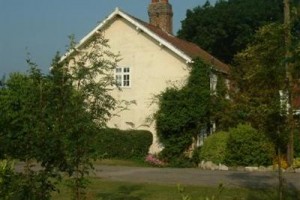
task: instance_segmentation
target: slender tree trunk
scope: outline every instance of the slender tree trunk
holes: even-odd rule
[[[278,179],[279,183],[278,194],[278,198],[279,200],[283,200],[283,196],[284,184],[284,180],[282,174],[282,173],[281,156],[282,158],[281,153],[280,147],[278,147],[277,157],[278,161]]]
[[[288,122],[289,132],[289,140],[287,150],[287,160],[289,165],[291,165],[293,161],[294,145],[293,137],[294,133],[294,127],[293,106],[293,84],[292,69],[292,65],[287,61],[291,54],[290,50],[291,42],[291,31],[290,8],[290,1],[288,0],[283,0],[284,6],[284,15],[285,35],[285,41],[286,49],[285,58],[286,62],[285,66],[286,72],[287,89],[289,96]]]

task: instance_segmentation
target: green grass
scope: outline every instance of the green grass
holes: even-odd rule
[[[276,199],[276,190],[255,190],[239,188],[223,188],[222,192],[217,188],[208,187],[190,186],[181,186],[181,188],[184,188],[182,193],[179,192],[177,185],[148,184],[137,184],[125,182],[112,182],[103,180],[96,178],[90,178],[91,183],[87,191],[87,200],[181,200],[183,199],[181,195],[188,195],[193,200],[206,200],[207,196],[211,200],[214,198],[216,200],[231,200],[272,200]],[[70,200],[71,193],[65,184],[61,184],[60,189],[61,190],[60,194],[54,193],[52,198],[55,200]],[[289,190],[289,194],[285,194],[286,199],[300,199],[300,192],[290,191]],[[220,194],[220,198],[216,198]]]

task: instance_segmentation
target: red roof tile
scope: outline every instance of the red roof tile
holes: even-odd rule
[[[161,30],[161,29],[150,24],[142,21],[133,17],[136,20],[151,31],[163,39],[170,43],[178,49],[187,55],[192,58],[196,58],[198,57],[202,59],[207,63],[213,65],[216,70],[225,73],[229,74],[230,72],[230,67],[226,64],[222,62],[195,44],[178,38],[172,35]]]

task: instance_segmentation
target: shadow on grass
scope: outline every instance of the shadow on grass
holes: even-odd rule
[[[101,200],[142,200],[142,198],[138,195],[133,193],[140,191],[141,189],[142,191],[142,186],[136,185],[121,185],[117,190],[113,192],[99,193],[97,195],[98,199]]]
[[[252,199],[259,200],[274,200],[279,199],[279,195],[278,190],[274,189],[251,189],[246,199],[249,200],[254,200]],[[283,192],[283,199],[286,200],[300,200],[300,192],[295,189],[297,188],[293,188],[290,187],[286,188],[285,188]]]
[[[276,173],[273,174],[271,173],[266,174],[262,173],[255,173],[243,172],[239,173],[235,173],[228,175],[231,179],[235,180],[241,187],[247,188],[250,190],[246,199],[249,200],[274,200],[279,199],[279,186],[278,177]],[[287,184],[285,179],[283,185],[283,199],[286,200],[300,200],[300,191],[296,188],[294,184],[290,183]]]

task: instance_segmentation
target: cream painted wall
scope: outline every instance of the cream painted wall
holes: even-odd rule
[[[112,95],[119,101],[133,101],[136,103],[129,105],[128,109],[119,113],[109,121],[108,126],[123,129],[130,129],[130,128],[150,130],[153,134],[154,142],[150,149],[150,153],[155,153],[161,150],[160,146],[157,139],[155,129],[155,123],[150,124],[148,123],[149,126],[145,126],[147,118],[151,117],[157,109],[157,104],[153,103],[154,97],[173,84],[180,86],[184,84],[188,76],[189,71],[187,65],[184,60],[180,58],[158,43],[130,24],[122,18],[118,18],[113,21],[103,31],[105,38],[109,40],[109,44],[113,53],[120,53],[122,60],[117,64],[121,67],[130,67],[131,85],[129,88],[123,88],[121,92],[117,88],[113,90]]]

